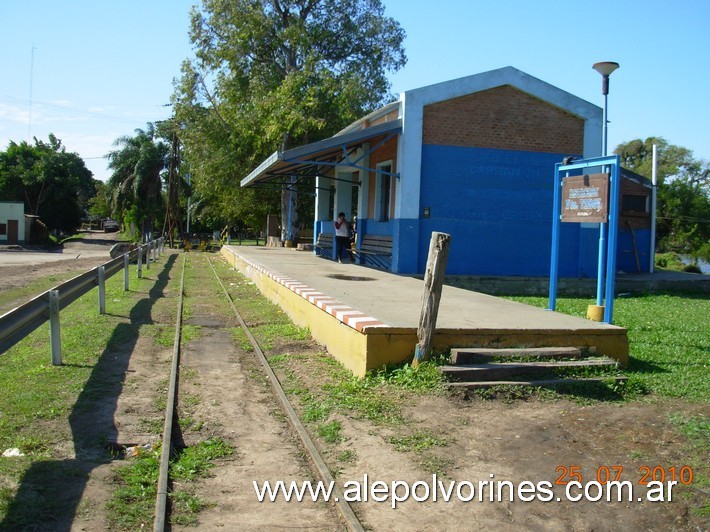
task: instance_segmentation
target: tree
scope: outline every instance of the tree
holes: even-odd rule
[[[112,213],[111,202],[111,192],[106,184],[99,180],[95,180],[95,196],[88,201],[88,214],[96,219],[104,219],[110,217]]]
[[[95,180],[77,153],[68,153],[60,140],[51,133],[47,143],[34,138],[34,146],[24,141],[19,144],[11,142],[5,152],[0,152],[0,199],[7,201],[24,201],[26,212],[39,216],[49,229],[70,233],[74,232],[80,225],[83,212],[88,206],[89,201],[95,194]]]
[[[649,137],[644,141],[636,139],[618,146],[615,151],[620,157],[623,166],[650,179],[652,175],[652,145],[657,144],[658,171],[657,234],[659,251],[675,251],[710,260],[710,178],[710,164],[706,161],[695,159],[691,150],[670,144],[661,137]]]
[[[176,85],[174,100],[176,115],[183,124],[185,151],[191,166],[197,194],[227,210],[230,216],[244,218],[250,212],[274,211],[276,195],[267,191],[238,190],[238,180],[246,175],[270,153],[328,137],[386,101],[389,89],[386,73],[400,69],[406,61],[402,46],[404,32],[396,21],[386,16],[380,0],[203,0],[203,8],[192,12],[191,39],[196,51],[195,61],[184,63],[181,80]],[[284,188],[282,192],[282,226],[286,234],[287,200],[297,202],[297,196]],[[295,239],[298,234],[298,219],[292,216],[290,232]]]
[[[161,141],[155,141],[155,126],[149,123],[146,130],[136,129],[134,137],[124,136],[119,138],[113,143],[118,149],[108,154],[109,167],[113,172],[108,182],[113,198],[113,211],[118,219],[122,220],[125,226],[139,228],[144,239],[154,229],[157,217],[161,214],[163,205],[161,192],[162,188],[161,174],[168,164],[169,147]]]

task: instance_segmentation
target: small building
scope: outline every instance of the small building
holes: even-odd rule
[[[342,211],[348,220],[357,219],[357,262],[404,274],[424,274],[431,232],[438,231],[452,234],[447,275],[549,276],[550,267],[554,165],[569,156],[588,158],[601,155],[603,109],[512,67],[507,67],[404,92],[396,101],[355,122],[331,138],[273,154],[240,182],[242,186],[276,185],[303,188],[316,195],[314,233],[315,252],[332,258],[333,219]],[[620,271],[648,271],[650,240],[650,182],[625,171],[623,178],[617,266]],[[596,277],[599,224],[563,224],[559,274],[563,277]]]
[[[24,244],[26,242],[24,206],[24,202],[0,202],[0,245]]]

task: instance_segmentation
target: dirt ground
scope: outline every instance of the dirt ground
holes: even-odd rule
[[[42,251],[35,249],[19,250],[0,250],[0,290],[26,286],[37,278],[84,271],[102,264],[110,260],[110,248],[117,242],[115,233],[105,233],[97,231],[82,232],[83,239],[66,242],[62,249],[54,251]]]
[[[702,498],[707,505],[708,491],[692,485],[673,488],[673,502],[640,502],[635,498],[645,492],[639,485],[644,466],[668,468],[686,465],[688,443],[669,419],[670,414],[710,416],[708,405],[668,400],[585,405],[569,399],[509,401],[435,395],[413,395],[410,404],[402,408],[403,424],[395,426],[376,424],[355,416],[338,415],[344,439],[332,445],[314,437],[340,484],[353,480],[385,481],[433,482],[432,463],[445,487],[453,480],[464,498],[470,494],[467,481],[476,486],[475,498],[469,502],[443,500],[420,502],[411,499],[391,509],[391,502],[361,502],[351,505],[367,530],[471,530],[487,527],[504,530],[709,530],[708,519],[689,510]],[[306,480],[314,477],[270,393],[253,355],[235,342],[230,331],[235,324],[226,314],[224,301],[214,295],[218,288],[196,270],[191,288],[186,290],[191,302],[188,324],[201,327],[201,337],[185,346],[181,379],[181,413],[199,421],[199,428],[184,428],[182,436],[187,445],[211,435],[221,436],[237,449],[232,457],[220,460],[209,478],[192,483],[191,490],[214,504],[200,514],[198,530],[299,528],[325,530],[343,529],[333,508],[322,503],[256,503],[251,480]],[[117,356],[125,363],[126,383],[116,405],[107,405],[120,442],[152,438],[140,422],[149,414],[159,415],[154,402],[169,372],[170,349],[158,348],[151,340],[142,337]],[[554,482],[575,470],[585,481],[596,480],[598,472],[617,471],[622,466],[621,480],[634,482],[633,502],[569,502],[564,500],[564,487]],[[102,508],[111,493],[111,464],[102,464],[92,470],[71,530],[103,530],[106,524]],[[553,501],[478,501],[479,481],[552,482]],[[34,277],[78,268],[76,262],[64,261],[40,266],[31,272],[26,268],[0,267],[0,287],[21,285]],[[296,368],[298,379],[312,391],[320,388],[318,359],[323,349],[308,341],[294,348],[313,357]],[[401,452],[391,443],[393,436],[410,436],[418,432],[434,434],[444,442],[423,452]],[[152,320],[169,325],[179,275],[173,267],[163,303],[155,305]],[[353,459],[343,463],[335,458],[347,450]],[[190,396],[199,400],[183,403]],[[90,415],[80,422],[92,422]]]

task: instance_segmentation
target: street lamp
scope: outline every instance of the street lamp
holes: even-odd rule
[[[591,67],[602,75],[602,93],[604,97],[603,118],[602,143],[602,156],[607,156],[607,126],[608,122],[607,115],[607,100],[609,89],[609,77],[620,65],[615,62],[597,62]],[[604,269],[606,260],[606,237],[607,223],[600,223],[599,230],[598,264],[597,279],[597,291],[596,304],[598,308],[603,308],[604,300],[604,284],[605,273]]]
[[[602,156],[607,156],[607,100],[609,89],[609,77],[615,70],[619,68],[619,64],[615,62],[598,62],[593,65],[593,69],[600,73],[603,77],[602,84],[602,93],[604,97],[603,118]]]

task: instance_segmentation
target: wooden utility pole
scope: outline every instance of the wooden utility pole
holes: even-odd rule
[[[431,342],[435,328],[449,251],[451,236],[445,233],[433,232],[431,238],[424,280],[424,292],[422,298],[422,306],[417,333],[418,339],[412,364],[414,368],[418,367],[419,363],[427,359],[431,348]]]

